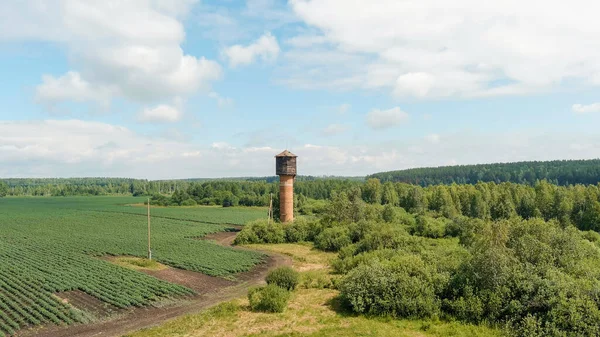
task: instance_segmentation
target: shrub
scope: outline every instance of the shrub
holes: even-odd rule
[[[272,222],[268,224],[267,220],[260,219],[247,223],[242,230],[237,236],[234,242],[236,244],[268,243],[281,243],[285,242],[285,233],[282,224]]]
[[[272,284],[265,287],[251,288],[248,292],[248,298],[251,310],[265,312],[280,313],[284,311],[287,305],[290,295],[288,291]]]
[[[392,264],[383,264],[378,262],[360,265],[348,273],[340,282],[339,287],[342,296],[351,306],[354,312],[375,315],[388,315],[398,317],[413,317],[417,318],[434,317],[440,313],[440,301],[436,293],[434,282],[438,282],[432,269],[427,267],[418,256],[404,256],[401,262]]]
[[[410,236],[403,228],[396,225],[384,224],[377,229],[370,232],[359,242],[357,252],[362,252],[371,251],[379,249],[394,249],[409,244],[409,242],[418,241],[422,239],[420,238]]]
[[[303,217],[299,217],[294,220],[291,224],[286,225],[284,229],[285,231],[285,235],[286,241],[291,243],[307,241],[309,237],[310,233],[310,225],[308,221]]]
[[[193,199],[190,198],[185,200],[181,203],[181,206],[196,206],[197,204],[197,202]]]
[[[338,226],[325,229],[315,238],[315,247],[322,250],[331,251],[338,251],[342,248],[351,244],[351,240],[349,231],[347,227]]]
[[[600,235],[598,232],[591,230],[590,231],[586,231],[582,232],[582,237],[587,240],[591,242],[600,242]]]
[[[299,274],[290,267],[279,267],[269,272],[266,278],[267,284],[273,284],[282,288],[290,291],[295,289],[299,282]]]
[[[374,231],[374,229],[379,225],[373,221],[362,220],[358,222],[350,224],[348,227],[350,232],[350,237],[353,242],[357,242],[361,240],[370,232]]]

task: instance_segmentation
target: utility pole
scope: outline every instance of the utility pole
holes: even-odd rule
[[[150,215],[150,198],[148,198],[147,210],[148,222],[148,259],[151,260],[152,260],[151,244],[151,234]]]
[[[273,196],[271,192],[270,195],[270,203],[268,213],[268,221],[269,225],[272,217],[273,217],[273,213],[272,206],[273,206],[272,201],[273,203],[272,196]]]

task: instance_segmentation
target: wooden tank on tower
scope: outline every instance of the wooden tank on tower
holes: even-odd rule
[[[293,183],[297,172],[297,156],[287,150],[286,150],[275,156],[276,160],[276,173],[280,178],[280,222],[288,222],[293,221],[294,217],[293,213],[294,199]]]

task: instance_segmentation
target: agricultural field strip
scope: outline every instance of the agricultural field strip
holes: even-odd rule
[[[113,255],[146,256],[145,234],[146,220],[135,213],[123,212],[117,209],[128,206],[115,205],[114,202],[131,201],[132,198],[98,198],[21,198],[0,200],[0,266],[0,336],[13,334],[23,328],[47,323],[64,324],[87,321],[89,315],[61,302],[54,294],[66,291],[79,290],[117,307],[122,308],[147,305],[160,300],[193,293],[190,289],[162,281],[142,273],[117,266],[92,256]],[[227,276],[234,273],[247,270],[263,259],[263,254],[235,250],[217,245],[209,241],[193,239],[224,229],[222,225],[208,224],[201,221],[174,218],[170,216],[153,218],[153,253],[157,260],[172,266],[217,276]],[[226,220],[238,221],[256,216],[257,211],[236,210],[233,214],[224,213],[219,209],[200,208],[192,210],[181,210],[188,214],[195,213],[196,219],[202,219],[203,211],[209,213],[209,218],[222,214]],[[97,207],[90,207],[90,199],[98,201]]]

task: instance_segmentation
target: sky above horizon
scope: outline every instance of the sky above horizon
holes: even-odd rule
[[[416,167],[535,160],[600,158],[600,19],[600,2],[577,0],[480,1],[330,0],[235,0],[27,1],[7,0],[0,2],[0,165],[0,177],[125,177],[155,179],[274,175],[276,154],[286,148],[298,155],[298,172],[302,175],[335,175],[358,176],[383,171]]]

